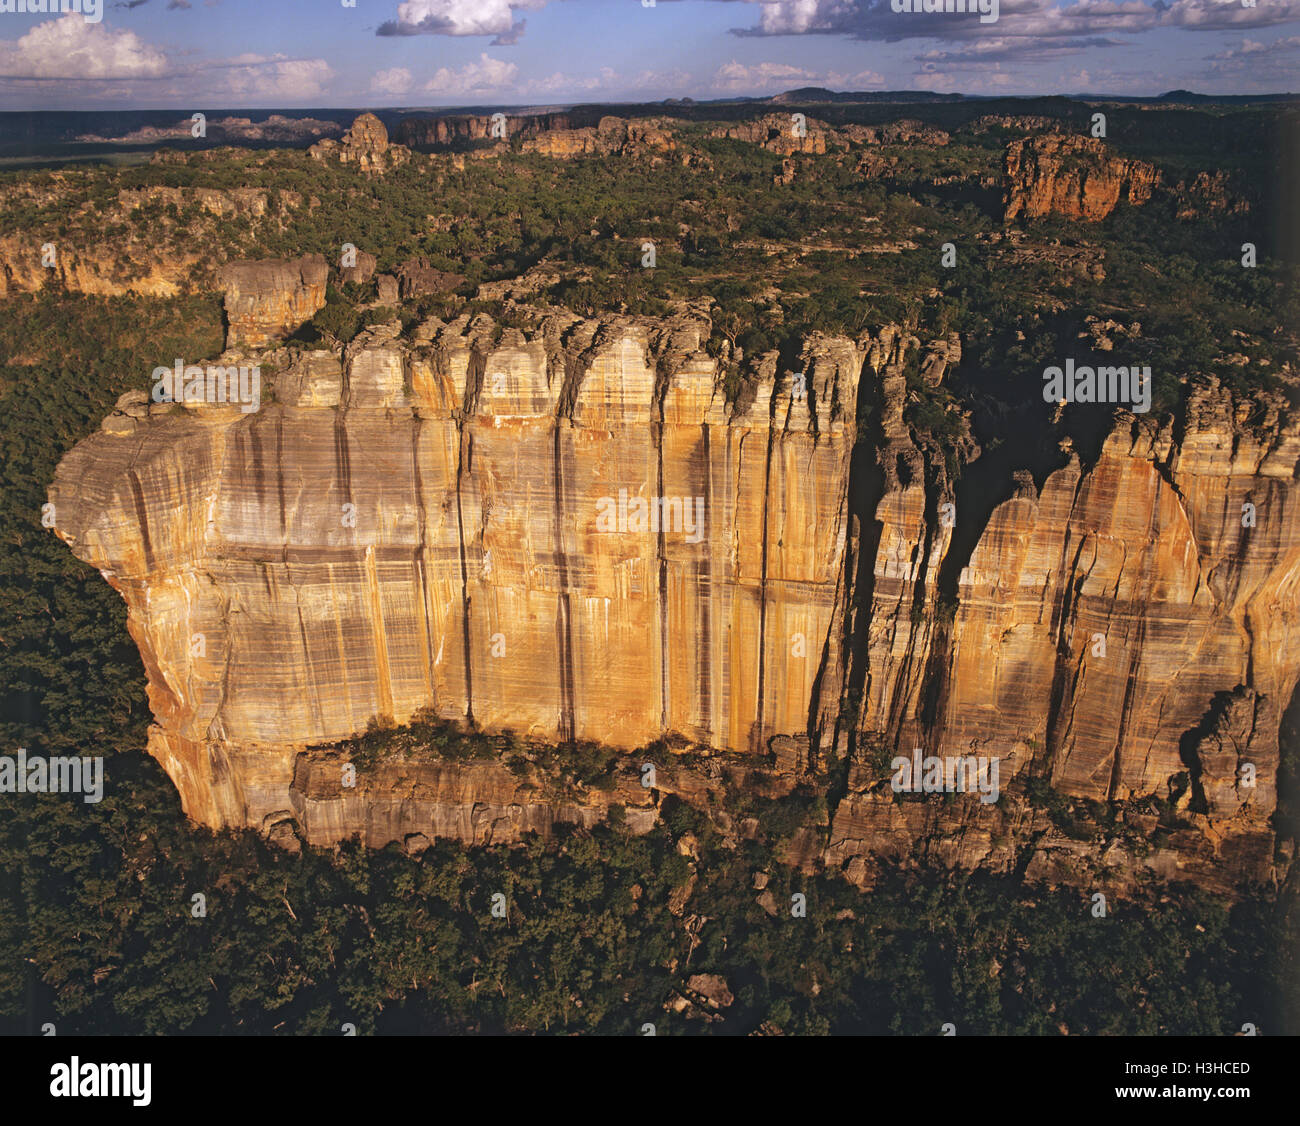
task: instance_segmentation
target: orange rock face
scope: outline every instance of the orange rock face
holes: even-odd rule
[[[1022,216],[1031,219],[1054,215],[1077,220],[1098,221],[1108,216],[1122,200],[1135,206],[1145,203],[1160,180],[1158,169],[1143,161],[1115,156],[1100,139],[1050,133],[1011,142],[1006,150],[1004,169],[1007,195],[1005,217],[1008,222]]]
[[[759,751],[772,736],[803,731],[823,647],[830,632],[845,540],[844,511],[860,355],[846,340],[814,343],[797,393],[770,362],[743,408],[726,408],[715,361],[701,350],[708,322],[552,319],[531,339],[484,322],[430,328],[424,345],[394,339],[395,327],[371,329],[342,354],[311,352],[278,378],[274,398],[253,415],[220,405],[124,411],[68,458],[54,488],[60,533],[124,593],[146,664],[157,723],[150,746],[177,781],[191,815],[210,824],[260,824],[268,814],[291,807],[292,749],[342,739],[381,717],[404,723],[421,708],[542,739],[590,739],[632,750],[670,733],[710,748]]]
[[[668,152],[676,147],[672,134],[672,122],[666,119],[625,119],[614,117],[603,117],[596,128],[548,130],[527,138],[523,143],[523,151],[558,158],[567,158],[585,155],[620,155],[654,151]]]
[[[942,450],[919,445],[902,415],[909,362],[933,386],[961,356],[955,336],[926,344],[892,326],[862,340],[810,339],[795,375],[767,357],[738,403],[726,403],[703,317],[582,319],[556,314],[526,335],[483,319],[425,323],[407,340],[394,325],[372,327],[341,352],[288,353],[256,414],[220,404],[151,405],[134,396],[63,460],[50,493],[59,534],[123,594],[150,681],[151,750],[176,782],[190,816],[213,826],[294,823],[320,843],[359,832],[375,845],[416,835],[505,840],[550,821],[599,818],[612,800],[653,821],[643,794],[557,798],[535,792],[494,763],[379,774],[357,792],[335,793],[334,766],[308,748],[349,738],[377,719],[403,723],[422,710],[539,740],[589,739],[632,752],[664,738],[773,768],[786,786],[809,771],[844,770],[845,787],[789,848],[799,864],[827,863],[868,884],[877,856],[923,848],[946,863],[1009,870],[1026,838],[1036,840],[1035,872],[1081,871],[1079,849],[1026,796],[1043,783],[1066,799],[1166,799],[1181,812],[1178,833],[1126,864],[1214,883],[1269,878],[1280,717],[1300,675],[1300,433],[1279,398],[1238,403],[1211,379],[1194,388],[1179,428],[1122,412],[1091,463],[1068,447],[1041,482],[1020,472],[980,527],[970,528],[941,472]],[[1002,801],[898,801],[879,756],[981,756],[998,767]],[[859,389],[874,403],[872,431],[858,442]],[[678,775],[678,792],[706,792],[706,782]]]
[[[227,348],[261,348],[280,340],[295,330],[324,306],[328,267],[322,255],[311,255],[298,259],[231,263],[220,270],[220,280],[225,288],[225,307],[228,321]]]
[[[1300,495],[1293,477],[1300,458],[1300,434],[1278,398],[1246,426],[1250,410],[1209,379],[1193,389],[1182,436],[1122,413],[1095,463],[1084,466],[1071,450],[1038,489],[1028,474],[1019,475],[1009,498],[994,509],[955,584],[956,606],[945,614],[937,581],[953,543],[918,472],[909,477],[888,469],[875,513],[880,535],[868,591],[872,611],[864,649],[854,657],[863,694],[857,731],[904,751],[917,746],[934,755],[983,755],[999,760],[1001,786],[1020,789],[1037,777],[1065,796],[1120,801],[1153,795],[1173,801],[1202,832],[1203,868],[1223,863],[1252,879],[1266,878],[1271,852],[1269,818],[1276,804],[1279,721],[1300,675]],[[897,805],[879,769],[861,756],[851,764],[848,795],[836,811],[829,860],[846,864],[875,850],[880,842],[935,835],[961,864],[1009,867],[1022,812],[968,803],[946,828],[932,807]],[[1193,863],[1166,853],[1165,874]],[[893,456],[907,457],[904,441],[896,439]]]

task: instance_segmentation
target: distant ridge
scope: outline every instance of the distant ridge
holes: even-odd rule
[[[1156,96],[1121,95],[1112,93],[1079,93],[1052,95],[978,95],[954,93],[944,94],[925,91],[837,92],[817,87],[805,87],[777,94],[765,99],[770,104],[778,105],[801,104],[858,104],[893,103],[929,104],[1002,100],[1040,101],[1054,99],[1077,101],[1147,104],[1233,104],[1276,103],[1300,100],[1300,95],[1289,93],[1214,95],[1179,89]]]
[[[896,102],[900,101],[916,103],[939,103],[965,100],[971,96],[960,94],[942,94],[924,91],[849,92],[837,93],[824,88],[806,87],[774,95],[766,100],[772,104],[805,104],[821,102],[831,103]]]

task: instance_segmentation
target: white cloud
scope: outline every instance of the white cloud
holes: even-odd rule
[[[607,88],[617,80],[618,76],[612,68],[606,67],[600,69],[599,75],[594,77],[580,78],[558,72],[547,77],[526,81],[520,88],[521,92],[540,94],[553,94],[572,90],[577,91],[589,92]]]
[[[1006,92],[1018,82],[1016,76],[999,69],[988,68],[979,71],[963,73],[959,76],[950,72],[926,69],[916,74],[911,84],[917,89],[943,93],[958,92]]]
[[[760,19],[760,26],[765,33],[774,35],[799,34],[831,28],[833,15],[832,4],[822,4],[821,0],[779,0],[764,4]]]
[[[719,68],[713,79],[713,88],[735,91],[777,85],[806,84],[818,77],[814,73],[789,64],[768,62],[747,66],[734,59]]]
[[[79,14],[69,14],[60,19],[40,22],[17,41],[0,41],[0,77],[93,80],[161,77],[169,70],[166,56],[130,31],[110,29],[99,23],[87,23]]]
[[[424,87],[429,93],[462,94],[503,90],[513,86],[517,79],[519,71],[518,65],[491,58],[484,52],[477,63],[469,63],[457,69],[440,68]]]
[[[712,88],[733,92],[758,91],[774,88],[787,89],[800,86],[816,85],[845,89],[861,89],[873,86],[883,86],[885,80],[879,72],[865,70],[850,74],[836,71],[815,71],[785,63],[763,62],[747,66],[734,59],[719,68],[713,79]]]
[[[315,98],[326,94],[335,73],[324,59],[292,59],[280,54],[267,57],[245,54],[229,61],[198,69],[195,74],[202,75],[201,86],[208,94],[233,95],[242,100],[252,97],[281,98],[292,100]]]
[[[409,90],[412,84],[412,73],[406,68],[397,67],[377,72],[372,78],[370,84],[371,91],[396,95],[404,94]]]
[[[845,90],[863,90],[870,87],[881,86],[885,84],[885,77],[877,71],[865,70],[851,75],[847,75],[836,72],[831,72],[826,75],[824,84],[830,87]]]
[[[386,22],[379,29],[379,35],[440,34],[454,36],[495,35],[501,43],[513,42],[522,29],[522,21],[516,25],[514,13],[521,10],[536,10],[544,7],[548,0],[407,0],[399,6],[396,20]]]
[[[977,41],[996,28],[997,34],[1027,40],[1058,38],[1080,46],[1104,45],[1097,41],[1106,35],[1134,34],[1166,27],[1197,31],[1266,27],[1300,20],[1300,0],[1260,0],[1250,8],[1238,0],[1090,0],[1010,0],[1000,1],[998,23],[982,25],[977,17],[965,14],[894,13],[886,0],[744,0],[762,5],[756,26],[742,30],[740,34],[763,36],[830,34],[865,40],[896,40],[910,38]]]
[[[1252,56],[1284,54],[1290,55],[1294,59],[1300,50],[1300,36],[1291,36],[1268,43],[1245,39],[1239,48],[1231,48],[1206,57],[1212,60],[1234,60]]]
[[[645,70],[629,83],[631,88],[640,91],[650,90],[679,92],[694,86],[695,81],[692,75],[679,69],[668,71]]]

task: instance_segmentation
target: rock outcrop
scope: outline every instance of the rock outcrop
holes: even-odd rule
[[[847,141],[824,122],[801,114],[770,114],[756,120],[729,123],[712,127],[709,135],[756,144],[771,152],[786,156],[796,153],[824,154],[829,149],[847,147]]]
[[[948,132],[936,126],[910,119],[904,119],[896,122],[870,126],[851,124],[840,127],[837,131],[839,135],[852,142],[870,145],[890,145],[901,144],[940,147],[947,145],[951,139]]]
[[[111,203],[101,207],[84,200],[72,214],[74,229],[65,237],[46,240],[22,229],[18,210],[25,204],[49,203],[63,198],[68,188],[58,178],[44,199],[24,199],[21,185],[5,200],[14,233],[0,236],[0,297],[57,286],[70,291],[99,296],[135,295],[165,297],[212,288],[218,268],[209,233],[216,219],[240,218],[264,229],[282,228],[304,204],[300,194],[284,189],[275,196],[263,188],[225,189],[154,187],[118,191]],[[105,229],[137,230],[148,227],[150,240],[130,236],[105,239]]]
[[[352,260],[353,264],[340,267],[340,280],[346,283],[364,283],[374,277],[377,266],[377,260],[376,256],[365,251],[357,250]]]
[[[327,138],[308,149],[311,156],[319,160],[335,156],[342,164],[356,164],[363,173],[370,175],[380,175],[392,168],[399,167],[410,159],[410,149],[402,145],[390,143],[386,126],[374,114],[366,113],[356,118],[347,133],[338,142]]]
[[[531,114],[504,117],[504,137],[496,137],[493,131],[494,117],[487,115],[453,115],[430,118],[405,118],[397,125],[397,138],[405,145],[418,148],[443,148],[460,143],[490,140],[505,140],[519,136],[526,138],[534,137],[546,132],[569,130],[575,127],[569,114]]]
[[[431,266],[427,259],[420,258],[407,261],[399,267],[396,275],[399,287],[399,297],[404,301],[426,296],[436,295],[453,291],[465,281],[465,276],[439,270]]]
[[[1198,173],[1189,180],[1183,180],[1174,185],[1171,190],[1178,203],[1177,218],[1186,220],[1209,216],[1240,215],[1249,213],[1252,204],[1246,194],[1236,189],[1226,171],[1218,170],[1212,173],[1204,171]]]
[[[296,144],[319,137],[331,137],[344,131],[336,122],[310,118],[294,118],[272,113],[265,120],[255,123],[249,117],[228,117],[211,119],[206,122],[206,138],[227,143],[254,141]],[[143,126],[117,136],[105,136],[91,133],[77,136],[78,143],[153,145],[172,140],[189,141],[193,139],[194,120],[188,116],[167,127]]]
[[[359,771],[354,785],[345,783],[344,758],[338,753],[280,751],[273,792],[284,795],[283,772],[291,774],[286,809],[270,811],[262,819],[263,830],[287,820],[309,843],[330,844],[351,838],[361,825],[363,842],[375,848],[416,837],[457,839],[471,844],[514,844],[530,833],[549,836],[557,824],[568,823],[590,827],[606,818],[612,805],[622,806],[625,825],[633,832],[647,832],[658,818],[655,796],[641,784],[630,763],[611,788],[551,793],[529,780],[517,776],[499,762],[392,762],[371,771]],[[255,758],[231,759],[230,767],[250,779],[249,770],[268,760],[260,750]]]
[[[1161,180],[1157,168],[1143,161],[1116,156],[1100,139],[1049,133],[1011,142],[1007,147],[1004,164],[1006,191],[1005,219],[1008,223],[1020,217],[1031,219],[1052,215],[1078,220],[1097,221],[1106,218],[1122,201],[1134,206],[1145,203]]]
[[[290,335],[324,306],[328,267],[322,255],[309,255],[298,259],[230,263],[220,271],[220,280],[225,290],[225,308],[228,322],[227,348],[263,348]]]
[[[587,155],[633,155],[670,152],[677,146],[673,138],[673,122],[663,118],[627,119],[609,116],[602,118],[595,128],[542,131],[523,142],[523,151],[558,158],[566,158]]]
[[[1280,716],[1300,677],[1300,430],[1279,395],[1240,402],[1211,379],[1195,384],[1178,425],[1120,412],[1098,454],[1085,460],[1064,440],[1056,468],[1040,480],[1020,471],[992,510],[961,512],[940,451],[905,420],[908,370],[937,387],[962,354],[955,335],[926,343],[893,326],[857,341],[816,336],[804,346],[800,381],[763,356],[740,398],[728,403],[704,317],[586,319],[551,313],[526,333],[487,320],[427,321],[407,340],[396,324],[371,327],[342,351],[276,352],[274,388],[254,415],[220,404],[149,404],[133,397],[63,460],[51,490],[59,534],[123,594],[150,681],[151,750],[176,782],[189,815],[212,826],[296,824],[315,843],[361,832],[370,843],[443,835],[503,841],[558,820],[588,821],[618,803],[644,828],[656,810],[631,773],[609,792],[559,796],[526,785],[499,764],[384,766],[358,792],[338,792],[338,760],[319,750],[379,723],[403,723],[423,710],[535,741],[593,740],[629,751],[661,742],[764,767],[769,787],[837,775],[825,813],[790,840],[791,862],[839,869],[866,886],[880,856],[924,853],[944,863],[1006,871],[1023,862],[1045,880],[1089,871],[1195,877],[1209,887],[1270,878]],[[917,748],[935,756],[982,756],[1000,770],[1000,800],[893,792],[890,758]],[[1111,801],[1124,811],[1108,839],[1081,841],[1041,795],[1058,802]],[[680,770],[670,787],[703,804],[717,781]],[[859,390],[874,420],[859,442]]]
[[[593,124],[590,114],[533,114],[494,119],[489,116],[458,116],[404,119],[398,126],[398,138],[412,147],[437,150],[471,143],[522,139],[522,151],[563,159],[591,155],[656,155],[678,149],[677,134],[684,120],[668,116],[632,117],[603,116]],[[943,129],[910,119],[875,126],[848,125],[837,128],[803,115],[769,113],[757,119],[714,125],[708,135],[744,141],[787,156],[797,152],[814,153],[846,148],[849,142],[870,145],[904,144],[946,146],[950,135]]]

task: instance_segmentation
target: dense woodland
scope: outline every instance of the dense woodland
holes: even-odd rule
[[[142,670],[119,597],[39,523],[57,461],[164,357],[216,355],[223,339],[219,296],[94,299],[55,291],[7,299],[0,336],[0,751],[106,756],[106,798],[93,806],[74,796],[0,795],[0,1030],[34,1033],[48,1020],[62,1033],[337,1033],[346,1021],[365,1033],[637,1031],[649,1021],[662,1033],[934,1033],[947,1021],[964,1033],[1232,1033],[1248,1021],[1268,1032],[1297,1031],[1296,893],[1258,891],[1234,905],[1185,885],[1154,889],[1095,920],[1084,893],[927,869],[891,871],[866,895],[830,873],[803,877],[776,859],[795,820],[788,805],[753,803],[761,838],[729,846],[701,814],[677,803],[649,836],[633,837],[618,823],[512,849],[437,842],[419,858],[357,846],[287,854],[249,832],[213,834],[187,824],[170,781],[143,750],[148,719]],[[1245,216],[1179,221],[1165,203],[1120,211],[1100,225],[1036,224],[1030,243],[1103,250],[1105,280],[1070,275],[1048,259],[1008,264],[997,203],[969,177],[996,174],[1004,137],[960,135],[948,149],[885,151],[900,162],[890,174],[865,178],[845,154],[796,158],[802,175],[774,190],[780,159],[741,143],[699,139],[710,168],[529,157],[409,166],[372,181],[295,153],[226,155],[114,172],[94,168],[59,173],[82,202],[107,207],[121,188],[153,184],[281,188],[320,202],[277,225],[180,213],[139,215],[95,237],[178,243],[202,230],[214,260],[321,252],[333,260],[345,240],[378,254],[382,271],[417,253],[469,279],[459,294],[403,315],[510,307],[474,301],[475,286],[548,262],[561,277],[547,296],[583,312],[664,312],[680,301],[713,298],[716,336],[750,353],[791,348],[810,330],[857,332],[894,321],[962,335],[966,358],[948,389],[916,389],[908,411],[914,428],[944,438],[960,403],[995,441],[1020,403],[1036,400],[1044,357],[1078,353],[1087,315],[1142,322],[1128,356],[1157,370],[1157,410],[1175,408],[1189,375],[1212,371],[1242,391],[1279,384],[1274,373],[1294,357],[1294,269],[1280,260],[1267,199]],[[714,1024],[664,1008],[691,973],[722,973],[737,999]],[[344,339],[367,318],[365,287],[338,287],[314,331]],[[22,229],[89,238],[90,221],[26,200]],[[1293,835],[1298,716],[1294,707],[1285,726],[1282,828]],[[690,847],[699,879],[683,917],[670,911],[669,896],[691,878]],[[764,872],[781,911],[773,918],[755,901],[754,873]],[[1239,267],[1241,242],[1259,243],[1260,268]],[[658,267],[641,269],[641,241],[657,242]],[[940,268],[940,244],[958,244],[959,267]],[[1182,133],[1171,167],[1198,154]],[[796,891],[807,897],[806,918],[784,909]],[[508,918],[491,917],[490,897],[506,894]],[[191,917],[193,894],[206,895],[207,917]],[[871,252],[886,242],[909,244],[900,253]],[[46,173],[1,175],[40,184]],[[484,753],[468,735],[462,753]]]

